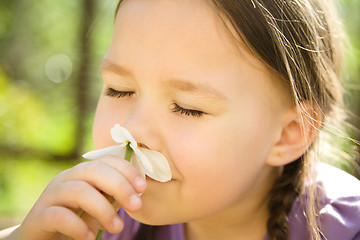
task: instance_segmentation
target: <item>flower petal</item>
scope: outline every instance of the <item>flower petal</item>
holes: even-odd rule
[[[114,155],[118,157],[123,157],[125,152],[125,149],[122,147],[118,145],[114,146],[112,146],[105,148],[91,151],[84,154],[82,156],[87,159],[94,159],[102,157],[106,155],[110,154]]]
[[[137,143],[128,130],[123,127],[122,128],[119,124],[115,124],[113,128],[112,127],[110,132],[113,139],[115,141],[119,143],[124,143],[127,141],[128,141],[137,146]]]
[[[134,147],[133,148],[132,144],[130,145],[134,151],[135,155],[138,159],[139,162],[143,168],[146,174],[152,174],[154,171],[152,165],[148,159],[143,153],[138,146]]]
[[[145,171],[146,175],[147,175],[153,179],[158,181],[161,182],[166,182],[171,180],[172,176],[171,170],[167,160],[165,156],[159,152],[151,150],[144,148],[140,148],[141,151],[146,157],[152,166],[153,168],[153,172],[147,172],[145,168]]]
[[[145,173],[144,169],[141,164],[139,160],[134,155],[131,159],[130,163],[140,172],[141,176],[143,176],[144,180],[145,178]]]

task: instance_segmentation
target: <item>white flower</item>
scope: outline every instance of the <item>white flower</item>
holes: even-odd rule
[[[110,154],[114,155],[118,157],[124,157],[125,152],[127,144],[129,143],[134,152],[130,162],[145,178],[145,174],[146,175],[155,180],[161,182],[165,182],[170,181],[172,176],[170,167],[167,160],[164,155],[159,152],[140,147],[139,145],[127,130],[118,124],[116,124],[111,130],[111,135],[114,141],[115,141],[121,145],[112,146],[102,149],[91,151],[83,155],[84,158],[89,159],[94,159]]]

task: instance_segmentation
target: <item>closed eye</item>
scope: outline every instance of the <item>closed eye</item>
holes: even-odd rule
[[[189,109],[184,108],[175,103],[173,103],[171,109],[174,112],[182,114],[188,116],[198,117],[202,117],[205,113],[201,111],[197,110]]]
[[[131,96],[136,92],[130,91],[119,91],[112,88],[108,88],[107,90],[106,88],[106,92],[105,95],[107,96],[120,98],[125,97]]]

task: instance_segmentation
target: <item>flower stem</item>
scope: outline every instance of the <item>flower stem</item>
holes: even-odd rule
[[[133,151],[134,150],[130,147],[130,143],[128,143],[126,147],[126,151],[125,154],[124,159],[130,162]]]
[[[132,156],[133,150],[130,146],[130,144],[129,142],[126,146],[126,150],[125,154],[124,159],[130,162]],[[105,229],[101,226],[97,234],[96,239],[96,240],[100,240],[104,230]],[[117,204],[114,204],[114,199],[112,199],[112,204],[115,205]]]
[[[101,226],[97,234],[96,239],[96,240],[100,240],[104,230],[102,226]]]

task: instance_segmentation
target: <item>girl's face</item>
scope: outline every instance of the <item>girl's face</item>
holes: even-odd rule
[[[138,212],[130,214],[136,219],[151,224],[166,224],[204,219],[215,214],[224,216],[236,209],[243,212],[258,208],[264,200],[275,173],[274,168],[267,164],[269,154],[280,136],[282,123],[285,113],[289,107],[277,86],[277,81],[264,64],[260,61],[238,40],[231,33],[232,29],[219,17],[219,13],[205,0],[172,1],[124,0],[117,14],[113,39],[102,66],[104,89],[99,101],[93,129],[94,142],[97,149],[117,144],[111,138],[109,132],[116,122],[127,128],[138,142],[153,150],[162,152],[167,158],[172,169],[173,179],[165,184],[148,179],[148,188],[142,196],[143,208]]]

